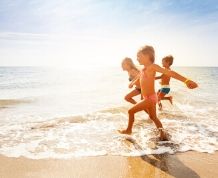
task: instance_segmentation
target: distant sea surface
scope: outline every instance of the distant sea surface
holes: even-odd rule
[[[0,154],[14,157],[23,156],[36,159],[43,158],[69,158],[77,156],[113,155],[136,156],[147,154],[171,153],[188,151],[189,150],[212,153],[218,149],[218,94],[217,90],[218,84],[218,68],[206,67],[178,67],[174,69],[180,73],[198,82],[200,87],[194,90],[190,90],[182,83],[173,79],[171,82],[171,91],[174,101],[173,106],[167,102],[163,102],[164,108],[158,115],[171,138],[169,142],[157,142],[156,139],[158,134],[153,123],[150,123],[146,114],[142,112],[136,115],[136,118],[133,135],[131,137],[119,135],[116,130],[121,128],[125,128],[128,120],[127,111],[131,106],[123,100],[126,93],[130,91],[128,88],[128,75],[119,68],[112,67],[108,68],[88,68],[60,69],[41,67],[0,67]],[[138,147],[133,144],[128,142],[129,138],[137,143]],[[160,86],[157,81],[156,88],[157,90]],[[135,98],[139,101],[139,96]]]

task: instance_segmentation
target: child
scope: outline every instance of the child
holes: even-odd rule
[[[124,58],[122,62],[122,66],[123,70],[128,72],[130,84],[134,82],[134,80],[136,80],[140,72],[136,67],[131,58],[125,57],[127,58]],[[131,104],[135,104],[137,103],[133,98],[133,97],[138,95],[141,94],[141,91],[139,82],[136,82],[135,85],[136,86],[134,90],[133,90],[125,96],[125,100],[128,102],[133,103]]]
[[[181,81],[185,83],[188,88],[193,89],[197,87],[198,85],[194,82],[184,77],[173,71],[166,69],[162,68],[154,63],[155,59],[155,55],[154,48],[151,46],[145,46],[139,50],[137,54],[137,60],[138,60],[140,64],[144,66],[144,68],[141,72],[140,77],[134,82],[140,81],[140,84],[143,97],[143,100],[136,104],[131,108],[128,110],[129,118],[127,129],[118,131],[122,134],[130,134],[132,133],[132,129],[135,117],[134,118],[135,113],[140,112],[138,111],[146,110],[149,115],[150,118],[155,124],[160,133],[160,140],[168,140],[165,132],[164,132],[162,124],[158,118],[157,119],[156,110],[157,96],[155,90],[155,76],[156,72],[162,73],[169,76]],[[131,84],[134,85],[134,83]]]
[[[159,110],[162,110],[162,105],[161,100],[169,100],[172,105],[172,96],[167,97],[164,95],[167,95],[170,91],[170,84],[169,86],[170,80],[170,76],[163,74],[161,76],[157,77],[154,78],[157,79],[161,79],[161,88],[158,92],[157,94],[158,96],[158,100]],[[170,67],[173,63],[173,58],[174,60],[173,56],[170,55],[165,57],[162,60],[162,64],[165,69],[171,70]]]

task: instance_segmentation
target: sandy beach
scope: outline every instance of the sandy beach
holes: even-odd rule
[[[141,178],[150,177],[148,178],[158,177],[171,178],[169,177],[186,178],[195,178],[199,177],[206,178],[214,178],[218,176],[218,153],[212,154],[193,152],[188,152],[184,153],[180,153],[173,155],[166,154],[164,155],[153,155],[138,157],[107,156],[89,157],[82,157],[66,160],[47,159],[35,160],[24,158],[11,158],[3,156],[0,156],[0,178],[71,178]]]

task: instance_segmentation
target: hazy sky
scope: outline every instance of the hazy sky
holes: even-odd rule
[[[156,51],[156,62],[159,64],[162,56],[170,54],[174,55],[175,59],[175,65],[192,66],[218,66],[218,0],[159,0],[155,1],[145,0],[15,0],[0,0],[0,65],[53,65],[57,66],[100,65],[119,65],[122,58],[129,56],[136,60],[136,55],[137,49],[145,44],[149,44],[154,46]]]

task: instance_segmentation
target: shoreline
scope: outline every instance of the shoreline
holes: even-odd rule
[[[0,178],[49,178],[47,177],[56,178],[66,178],[70,177],[81,178],[133,178],[160,177],[169,178],[173,177],[184,178],[193,178],[208,177],[212,178],[218,177],[218,151],[212,154],[191,151],[183,153],[179,153],[172,155],[168,154],[156,155],[147,155],[139,157],[108,156],[84,157],[77,157],[65,160],[61,159],[38,159],[38,160],[21,157],[17,158],[7,157],[0,154]]]

